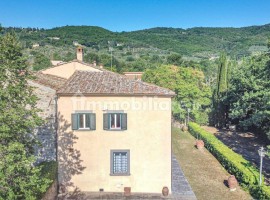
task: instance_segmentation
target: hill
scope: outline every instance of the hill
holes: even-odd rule
[[[99,64],[103,64],[105,68],[119,72],[128,71],[144,71],[149,68],[154,68],[163,64],[172,64],[202,69],[206,73],[206,77],[215,76],[216,65],[215,61],[218,57],[221,51],[225,51],[229,55],[238,59],[255,54],[267,51],[267,42],[270,37],[270,23],[262,26],[254,26],[239,28],[217,28],[197,27],[188,29],[160,27],[130,32],[113,32],[97,26],[67,26],[48,29],[9,27],[3,28],[2,33],[13,31],[16,32],[24,47],[24,51],[28,58],[28,63],[36,70],[46,68],[50,65],[50,60],[58,60],[69,61],[75,59],[75,46],[80,45],[84,45],[86,63],[95,61]]]
[[[228,54],[239,57],[246,56],[256,52],[266,51],[267,40],[270,36],[270,23],[262,26],[254,26],[239,28],[215,28],[199,27],[186,29],[176,28],[167,28],[161,27],[129,32],[113,32],[100,27],[92,26],[67,26],[50,29],[12,28],[4,28],[4,31],[15,30],[19,35],[20,39],[26,43],[26,46],[30,47],[34,42],[43,45],[49,44],[54,46],[71,45],[75,42],[94,49],[100,50],[108,48],[108,46],[115,47],[119,47],[115,49],[123,50],[123,48],[138,48],[157,49],[165,51],[178,53],[184,56],[203,58],[210,57],[222,51],[226,51]]]
[[[164,50],[168,50],[176,52],[185,55],[194,56],[194,54],[198,56],[216,53],[221,51],[225,51],[231,55],[240,56],[245,55],[249,55],[253,52],[258,51],[262,51],[266,50],[267,39],[270,37],[270,24],[260,26],[255,26],[240,28],[206,28],[202,27],[186,29],[166,28],[155,28],[137,31],[126,33],[121,34],[132,39],[137,40]]]

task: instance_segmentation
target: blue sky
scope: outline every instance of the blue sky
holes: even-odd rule
[[[1,0],[0,5],[1,10],[0,15],[0,22],[2,26],[31,27],[49,28],[68,25],[84,25],[99,26],[114,31],[126,31],[137,30],[155,27],[165,27],[186,28],[202,26],[205,27],[240,27],[254,25],[261,25],[270,23],[270,0],[184,0],[94,0]]]

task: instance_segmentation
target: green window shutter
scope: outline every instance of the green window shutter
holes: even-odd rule
[[[121,116],[121,129],[123,130],[127,130],[127,113],[122,113]]]
[[[96,114],[94,113],[89,114],[90,116],[90,129],[92,130],[96,130]]]
[[[108,113],[104,113],[103,116],[103,128],[104,130],[108,130],[109,128],[109,114]]]
[[[78,130],[78,115],[76,114],[71,114],[72,129],[73,130]]]

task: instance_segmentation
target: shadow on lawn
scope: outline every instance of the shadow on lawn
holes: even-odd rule
[[[58,172],[59,192],[58,190],[59,195],[59,199],[83,199],[83,193],[79,189],[72,181],[72,177],[81,173],[86,168],[82,166],[82,161],[79,156],[81,156],[80,151],[74,148],[74,143],[75,145],[78,138],[71,130],[71,124],[66,121],[63,116],[58,113],[58,125],[59,123],[58,132]]]

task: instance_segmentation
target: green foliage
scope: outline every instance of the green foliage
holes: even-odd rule
[[[230,105],[230,110],[229,117],[237,123],[245,130],[254,128],[263,131],[270,139],[270,100],[270,60],[268,55],[260,55],[252,58],[245,61],[236,69],[235,69],[231,79],[231,84],[226,101],[228,101]]]
[[[176,117],[180,119],[184,119],[187,114],[187,108],[190,108],[191,110],[190,116],[196,121],[202,124],[206,124],[208,121],[208,116],[202,113],[209,113],[209,107],[211,103],[211,92],[210,87],[205,84],[204,79],[204,75],[202,71],[196,69],[183,67],[171,66],[163,65],[153,69],[148,69],[143,75],[143,80],[147,82],[153,83],[160,86],[168,88],[172,90],[176,93],[175,101],[173,105],[173,111]]]
[[[213,98],[214,116],[211,118],[214,118],[214,124],[218,127],[224,127],[226,124],[228,116],[228,107],[227,102],[223,100],[227,97],[227,93],[229,85],[229,76],[230,78],[229,71],[230,73],[229,67],[230,65],[228,60],[225,54],[223,52],[220,56],[219,61],[217,76],[217,81],[216,86],[214,90]]]
[[[98,54],[94,53],[89,53],[85,55],[84,56],[84,61],[88,63],[93,63],[95,61],[98,65],[100,62],[100,58]]]
[[[47,162],[43,162],[38,165],[41,167],[41,171],[42,177],[44,177],[52,181],[54,181],[57,177],[57,162],[55,161],[51,161]]]
[[[0,38],[0,100],[0,142],[0,199],[38,199],[40,194],[44,193],[51,181],[41,176],[40,167],[32,165],[35,161],[34,154],[34,146],[38,144],[38,143],[33,132],[34,129],[42,124],[42,120],[37,114],[39,110],[36,107],[37,98],[33,95],[33,89],[29,86],[27,81],[32,78],[28,70],[25,59],[22,54],[22,49],[14,34],[7,34]]]
[[[263,200],[270,199],[270,187],[268,186],[263,185],[261,186],[255,185],[249,188],[249,190],[251,195],[256,199],[261,199]]]
[[[258,186],[259,180],[259,172],[250,162],[246,160],[240,155],[236,153],[231,149],[225,145],[212,134],[208,132],[203,129],[196,123],[190,122],[189,125],[189,130],[191,134],[195,137],[197,136],[203,140],[205,144],[205,146],[217,159],[228,172],[234,175],[242,186],[250,191],[254,198],[265,199],[270,199],[270,186],[261,186],[263,187]]]
[[[112,47],[119,52],[131,54],[130,50],[134,48],[144,48],[157,54],[161,54],[165,55],[168,53],[179,54],[183,56],[190,56],[202,59],[208,59],[217,53],[223,51],[230,55],[239,58],[250,55],[254,52],[263,52],[267,50],[267,40],[269,36],[270,26],[269,24],[261,26],[256,26],[240,28],[204,28],[202,27],[186,29],[176,28],[155,28],[137,31],[127,32],[114,32],[95,26],[65,26],[46,30],[33,28],[17,28],[11,27],[3,28],[3,32],[8,32],[15,31],[28,48],[35,43],[39,43],[41,46],[48,45],[60,47],[74,47],[73,42],[75,41],[84,46],[98,51],[107,50],[109,46]]]
[[[62,60],[62,57],[58,54],[60,53],[54,52],[53,55],[53,60]]]
[[[167,63],[169,64],[176,65],[180,66],[182,64],[183,60],[182,61],[182,56],[177,54],[172,54],[168,56],[167,57]]]
[[[29,156],[23,144],[19,142],[11,142],[6,146],[0,145],[0,199],[37,199],[46,191],[48,187],[51,182],[49,179],[42,177],[41,168],[37,166],[32,166],[35,159],[33,156]]]
[[[266,43],[268,36],[269,38],[270,25],[268,24],[263,26],[255,26],[240,28],[208,28],[200,27],[187,29],[175,28],[162,28],[162,27],[143,30],[128,32],[121,33],[121,35],[144,43],[164,50],[169,50],[173,52],[176,52],[182,55],[192,55],[204,52],[205,56],[209,53],[214,53],[224,51],[230,55],[234,55],[240,57],[246,56],[251,54],[250,47],[255,46],[266,47]]]
[[[68,62],[74,60],[76,56],[75,53],[68,52],[64,57],[63,61]]]
[[[44,55],[40,53],[34,53],[34,59],[33,70],[37,71],[40,70],[45,69],[51,66],[51,63],[49,58],[48,58]]]
[[[229,83],[228,76],[228,62],[225,54],[224,53],[220,55],[219,62],[218,70],[217,85],[217,96],[219,96],[226,92],[227,92],[228,88],[228,81]]]

